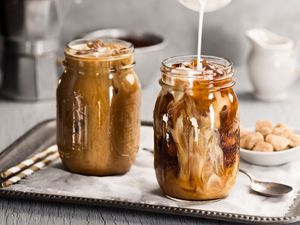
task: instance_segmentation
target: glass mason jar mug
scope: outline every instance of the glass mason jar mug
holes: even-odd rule
[[[57,143],[60,155],[63,163],[70,171],[84,174],[95,175],[106,175],[121,174],[127,172],[135,159],[139,145],[141,88],[137,76],[134,71],[134,66],[133,47],[130,43],[113,39],[98,39],[90,40],[80,39],[68,43],[65,49],[65,59],[64,63],[65,69],[61,77],[57,90]]]
[[[162,76],[160,82],[162,89],[157,99],[154,111],[154,162],[157,179],[161,189],[165,195],[175,198],[189,200],[206,200],[222,198],[228,195],[236,179],[239,166],[239,125],[238,100],[232,88],[234,85],[232,63],[222,58],[207,56],[202,57],[202,71],[197,70],[196,56],[183,56],[170,58],[163,61],[161,68]]]

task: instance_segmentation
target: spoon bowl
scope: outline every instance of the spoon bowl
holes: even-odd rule
[[[256,180],[251,182],[251,189],[256,192],[264,195],[270,197],[278,197],[287,194],[293,190],[294,189],[290,186],[284,184],[272,182],[269,182]]]
[[[238,170],[248,176],[251,182],[250,188],[257,193],[258,193],[264,196],[271,197],[280,197],[285,195],[292,191],[294,189],[290,186],[285,184],[273,182],[262,181],[257,179],[251,174],[242,169],[240,169]]]

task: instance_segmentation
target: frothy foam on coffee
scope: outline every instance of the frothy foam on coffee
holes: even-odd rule
[[[201,64],[202,66],[201,70],[198,70],[197,60],[193,60],[191,61],[184,62],[178,63],[176,63],[169,65],[172,69],[171,72],[175,74],[185,71],[192,71],[196,73],[199,73],[199,75],[204,75],[206,79],[212,79],[221,77],[225,75],[224,71],[225,67],[223,65],[209,62],[206,60],[202,60]]]
[[[130,46],[126,46],[125,43],[127,42],[121,43],[115,42],[111,41],[111,40],[107,42],[99,39],[95,39],[93,40],[89,40],[85,41],[82,43],[73,43],[75,44],[70,43],[68,51],[73,55],[75,55],[83,57],[91,57],[110,56],[115,56],[130,53]]]

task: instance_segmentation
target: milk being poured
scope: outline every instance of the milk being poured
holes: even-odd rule
[[[199,2],[199,13],[198,30],[198,39],[197,56],[197,70],[201,71],[202,70],[201,53],[202,41],[202,37],[203,23],[204,9],[206,4],[206,0],[198,0]]]
[[[182,0],[178,0],[181,4],[190,9],[198,12],[199,13],[198,32],[198,38],[197,57],[197,70],[202,70],[201,53],[202,40],[203,20],[204,12],[209,12],[214,11],[221,8],[225,6],[231,2],[231,0]]]

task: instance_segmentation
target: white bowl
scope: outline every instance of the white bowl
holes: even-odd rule
[[[287,163],[294,160],[300,159],[300,146],[298,146],[287,150],[270,152],[263,152],[248,150],[241,148],[240,149],[240,155],[242,159],[249,163],[258,165],[263,166],[275,166]],[[295,133],[300,134],[300,129],[296,128],[298,129],[292,129]]]

